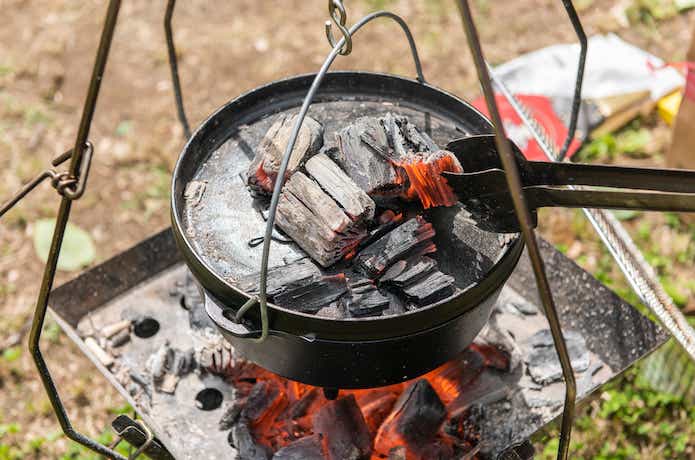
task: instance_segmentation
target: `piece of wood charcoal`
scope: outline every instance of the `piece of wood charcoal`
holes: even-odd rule
[[[391,113],[387,113],[380,121],[386,131],[389,141],[394,153],[392,159],[397,160],[415,152],[428,152],[438,150],[438,147],[434,142],[427,134],[418,130],[415,125],[410,122],[406,116],[397,116]]]
[[[413,302],[420,306],[426,305],[442,299],[452,294],[455,286],[455,279],[451,276],[443,273],[437,270],[435,270],[430,273],[409,286],[403,288],[403,293]]]
[[[324,275],[313,262],[308,259],[303,259],[288,265],[274,267],[268,271],[267,293],[272,302],[284,307],[297,311],[308,313],[315,313],[340,297],[347,291],[347,281],[344,275],[340,274],[334,275]],[[236,286],[250,294],[257,294],[259,289],[259,272],[237,280]]]
[[[396,162],[398,171],[403,177],[405,191],[401,196],[406,199],[411,200],[418,198],[425,209],[437,206],[452,206],[458,202],[458,198],[441,173],[446,172],[462,173],[463,169],[460,163],[453,153],[445,150],[437,150],[426,152],[415,152],[405,155]]]
[[[320,269],[308,258],[304,258],[289,264],[273,267],[268,270],[267,285],[267,295],[271,298],[287,289],[291,289],[311,281],[313,279],[322,275]],[[259,293],[260,274],[257,272],[237,279],[235,283],[236,287],[245,292],[255,294]]]
[[[387,270],[379,280],[380,282],[400,287],[408,286],[436,269],[437,265],[436,261],[430,257],[420,256],[415,256],[395,263]]]
[[[362,190],[371,195],[377,192],[385,193],[392,189],[401,190],[398,183],[400,179],[387,157],[390,150],[388,138],[378,118],[372,117],[362,117],[336,133],[338,149],[335,153],[335,160],[346,173]],[[366,132],[371,140],[369,145],[362,140]]]
[[[374,217],[375,205],[374,201],[332,160],[325,153],[319,153],[311,158],[306,162],[305,169],[318,183],[343,209],[348,216],[354,221],[359,221],[370,220]]]
[[[380,292],[372,280],[366,279],[358,279],[354,281],[351,281],[348,287],[348,294],[345,298],[345,305],[350,314],[354,317],[372,316],[381,314],[385,309],[389,308],[391,298]]]
[[[293,310],[308,313],[316,313],[323,308],[343,295],[347,290],[347,286],[345,276],[341,274],[335,275],[325,275],[319,278],[312,279],[312,282],[305,284],[294,289],[284,291],[274,297],[274,302],[279,305],[289,308]]]
[[[313,259],[323,266],[328,267],[353,250],[366,235],[366,228],[359,223],[353,222],[333,199],[321,189],[317,183],[298,171],[288,180],[283,189],[277,208],[276,223],[277,227],[281,229]]]
[[[371,278],[376,278],[395,262],[409,256],[422,255],[436,251],[436,247],[431,240],[435,233],[433,226],[420,215],[403,223],[368,246],[358,253],[355,262],[356,268]]]
[[[297,115],[284,114],[273,123],[255,150],[255,156],[248,168],[247,177],[247,183],[253,191],[264,194],[272,193],[282,159],[289,142],[292,131],[297,120]],[[324,128],[319,122],[307,115],[304,119],[289,160],[286,177],[289,177],[306,159],[320,150],[323,145]]]

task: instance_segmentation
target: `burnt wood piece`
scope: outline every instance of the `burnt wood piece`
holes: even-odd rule
[[[399,195],[403,190],[403,176],[394,166],[415,153],[435,151],[439,148],[426,133],[421,132],[404,116],[397,116],[388,112],[383,118],[362,117],[336,134],[338,148],[335,159],[357,185],[370,195]]]
[[[393,166],[388,160],[390,153],[389,141],[383,126],[378,118],[370,117],[362,117],[336,133],[336,140],[339,148],[335,153],[335,160],[360,188],[368,194],[391,192],[397,195],[400,189],[399,178]],[[363,141],[363,135],[371,140],[369,145]]]
[[[397,394],[393,391],[385,389],[374,389],[363,394],[358,397],[358,403],[361,409],[363,415],[373,438],[376,434],[379,427],[390,413],[397,399]]]
[[[314,432],[323,436],[327,460],[356,460],[369,459],[371,452],[371,438],[368,427],[353,394],[328,402],[314,415]]]
[[[277,119],[268,130],[256,149],[254,158],[249,166],[247,174],[247,183],[252,191],[263,194],[268,194],[272,193],[280,165],[292,131],[297,120],[297,115],[290,115],[286,114]],[[302,124],[295,145],[292,151],[288,165],[286,177],[290,176],[306,159],[320,150],[323,145],[324,128],[320,123],[307,115]]]
[[[286,308],[301,312],[314,313],[333,302],[343,295],[348,290],[346,277],[342,274],[330,275],[324,275],[316,265],[307,258],[305,258],[290,264],[274,267],[268,271],[268,277],[267,292],[270,299],[275,303]],[[238,288],[250,294],[257,294],[259,290],[259,272],[239,279],[235,284]]]
[[[261,425],[265,421],[270,421],[279,410],[287,406],[287,397],[277,383],[267,380],[263,380],[255,384],[250,393],[240,413],[240,419],[249,423],[251,427],[255,428]]]
[[[463,169],[460,163],[453,153],[445,150],[435,150],[437,151],[416,152],[403,156],[397,163],[397,172],[401,175],[405,190],[401,196],[408,200],[418,199],[425,209],[438,206],[453,206],[458,202],[458,198],[453,190],[448,184],[447,180],[442,176],[442,172],[449,172],[462,173]]]
[[[410,122],[407,117],[394,115],[388,112],[380,121],[386,132],[395,155],[394,159],[399,159],[404,158],[416,152],[428,152],[438,150],[438,147],[434,142],[427,134],[418,130],[415,125]]]
[[[375,205],[374,201],[332,160],[325,153],[319,153],[311,158],[306,162],[305,169],[311,176],[321,187],[325,191],[334,199],[351,219],[358,222],[366,221],[370,221],[374,218]]]
[[[413,302],[420,306],[429,304],[446,297],[452,294],[455,286],[455,278],[437,270],[432,272],[403,289],[403,293]]]
[[[359,317],[380,315],[383,311],[389,307],[391,299],[386,295],[380,292],[372,280],[363,278],[349,282],[348,289],[349,294],[345,298],[345,304],[350,314],[354,317]]]
[[[391,413],[381,426],[375,439],[374,445],[377,452],[383,455],[388,455],[392,448],[405,444],[410,451],[427,446],[433,442],[447,414],[446,409],[436,392],[427,380],[419,379],[408,387],[401,395],[397,401]]]
[[[436,247],[431,240],[435,233],[433,226],[420,215],[405,222],[380,238],[357,254],[355,266],[370,278],[376,278],[394,263],[407,256],[427,254],[436,251]]]
[[[366,228],[359,223],[353,221],[328,194],[324,192],[316,182],[299,171],[286,182],[277,207],[276,226],[281,229],[313,259],[324,267],[328,267],[353,250],[366,235]]]
[[[325,457],[322,444],[322,440],[320,435],[312,435],[300,439],[291,443],[277,451],[272,458],[272,460],[325,460]]]
[[[379,283],[391,285],[402,288],[411,285],[421,278],[427,275],[437,268],[437,263],[434,259],[424,256],[415,256],[410,258],[398,261],[391,266],[383,275],[379,280]]]
[[[236,448],[238,452],[236,458],[240,460],[269,460],[271,457],[271,453],[267,447],[261,444],[256,442],[250,428],[246,422],[241,422],[234,425],[228,436],[228,441],[231,446]]]

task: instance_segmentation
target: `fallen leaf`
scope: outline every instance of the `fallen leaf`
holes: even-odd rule
[[[79,270],[94,261],[96,257],[96,250],[91,236],[84,230],[74,224],[68,223],[66,229],[57,266],[58,270],[71,271]],[[37,255],[43,262],[47,261],[52,240],[55,223],[55,219],[41,219],[33,223],[33,239],[35,251]]]

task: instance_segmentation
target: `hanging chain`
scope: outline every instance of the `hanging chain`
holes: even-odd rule
[[[58,193],[58,194],[71,200],[75,200],[80,198],[84,192],[89,171],[93,152],[93,146],[91,142],[87,141],[84,146],[83,151],[83,158],[80,167],[80,171],[77,176],[68,171],[57,171],[52,168],[47,169],[39,174],[32,180],[26,184],[9,200],[0,207],[0,217],[1,217],[45,180],[49,179],[52,186]],[[64,153],[54,158],[51,163],[55,168],[73,157],[74,149],[70,149]]]
[[[345,42],[339,51],[339,54],[345,56],[351,54],[352,48],[352,37],[346,25],[347,15],[345,8],[341,0],[329,0],[328,5],[329,13],[333,22],[340,31],[344,38]],[[331,21],[326,21],[325,26],[325,31],[328,42],[334,49],[337,45],[337,42],[334,37],[332,31],[332,25]]]

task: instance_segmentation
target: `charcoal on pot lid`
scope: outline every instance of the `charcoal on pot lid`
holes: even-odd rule
[[[431,240],[435,233],[433,226],[420,215],[407,221],[389,232],[362,250],[358,255],[355,262],[357,268],[370,277],[378,276],[395,262],[407,256],[430,253],[435,251],[436,247]]]
[[[345,301],[346,306],[351,315],[355,317],[370,316],[379,314],[390,306],[390,297],[382,293],[371,280],[364,278],[349,282],[348,290],[349,294],[346,296]]]
[[[389,188],[398,187],[399,178],[393,167],[379,151],[390,152],[389,141],[379,119],[371,117],[362,117],[336,133],[338,149],[334,158],[344,170],[361,189],[370,195],[378,191]],[[372,141],[369,145],[362,140],[365,133],[369,133]]]
[[[308,160],[305,166],[306,170],[317,182],[344,210],[347,215],[352,219],[356,221],[370,220],[374,218],[375,205],[374,201],[361,189],[355,183],[339,166],[324,153],[320,153]]]
[[[247,183],[255,191],[268,194],[272,192],[279,168],[290,138],[291,133],[297,120],[297,115],[283,115],[273,123],[256,149],[254,158],[249,167],[247,174]],[[306,158],[318,152],[323,144],[323,127],[319,122],[306,115],[304,119],[291,155],[287,170],[288,178]]]
[[[296,172],[286,183],[279,200],[277,209],[276,222],[277,227],[281,229],[313,259],[324,267],[328,267],[348,253],[366,236],[366,228],[359,223],[351,220],[340,207],[317,183],[300,172]]]
[[[389,268],[379,280],[382,283],[391,284],[399,287],[403,287],[411,284],[429,273],[437,267],[436,261],[430,257],[422,256],[415,256],[395,263]]]
[[[437,270],[435,270],[403,289],[403,293],[414,302],[419,305],[426,305],[451,295],[453,291],[455,280],[452,276],[443,273]]]
[[[327,460],[356,460],[367,459],[371,453],[371,438],[368,427],[353,394],[327,403],[315,414],[313,424],[314,432],[322,435],[327,449]]]
[[[324,454],[320,435],[312,435],[300,439],[289,444],[276,452],[272,458],[272,460],[324,460],[326,458]]]
[[[306,257],[290,264],[269,268],[267,290],[268,296],[278,305],[301,312],[315,313],[337,299],[345,293],[347,289],[346,277],[341,274],[333,275],[324,275],[316,265]],[[257,294],[259,290],[260,276],[258,272],[244,277],[237,280],[236,285],[239,289],[251,294]]]

